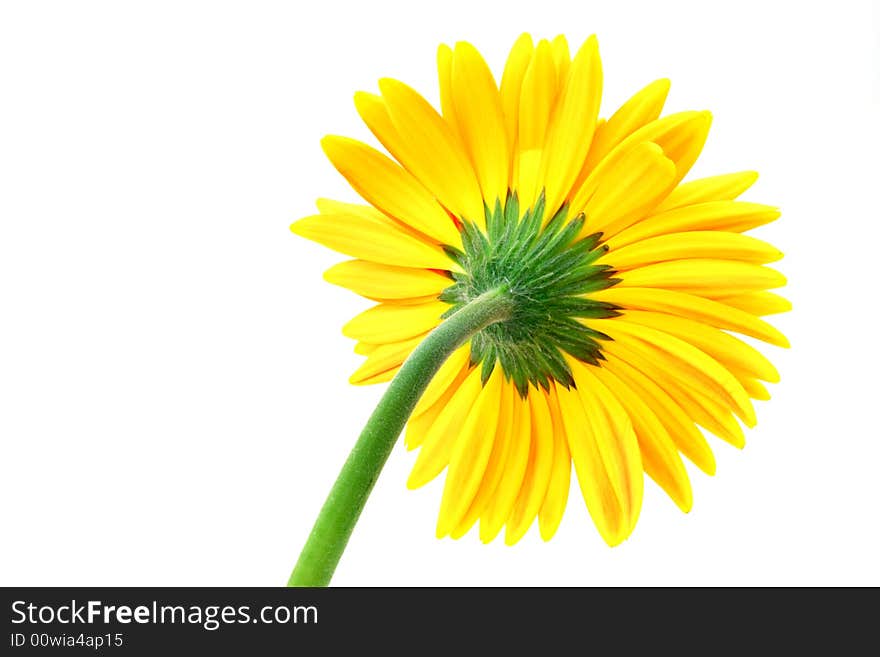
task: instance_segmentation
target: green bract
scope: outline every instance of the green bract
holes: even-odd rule
[[[607,251],[607,246],[598,244],[601,232],[580,238],[585,219],[582,213],[569,221],[567,204],[562,206],[548,222],[544,222],[545,206],[543,193],[533,206],[520,215],[517,194],[509,194],[503,208],[499,199],[493,212],[486,208],[486,232],[469,221],[462,221],[463,251],[447,249],[451,256],[462,266],[463,273],[453,273],[455,283],[443,291],[439,298],[453,306],[444,316],[448,317],[485,292],[503,287],[514,304],[511,318],[488,326],[471,337],[471,360],[482,365],[482,378],[486,381],[497,363],[522,395],[526,396],[529,383],[547,388],[552,378],[566,386],[572,385],[573,380],[563,352],[593,365],[603,358],[598,341],[610,339],[607,335],[584,326],[580,319],[613,317],[619,314],[614,305],[590,299],[588,294],[618,283],[611,266],[594,264],[596,259]]]

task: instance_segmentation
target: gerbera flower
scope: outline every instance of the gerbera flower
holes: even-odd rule
[[[734,200],[757,179],[752,171],[682,182],[703,148],[712,118],[707,111],[688,111],[660,117],[669,87],[667,79],[648,84],[607,119],[599,118],[603,73],[596,38],[589,38],[572,59],[564,36],[535,43],[525,34],[514,43],[499,85],[478,51],[466,42],[438,49],[440,112],[404,82],[380,79],[379,94],[357,93],[354,100],[359,114],[388,154],[350,138],[329,136],[321,142],[328,158],[369,205],[318,201],[319,214],[294,223],[291,230],[354,258],[330,268],[324,277],[378,303],[343,327],[366,362],[350,377],[353,384],[391,381],[417,346],[442,325],[482,304],[491,307],[450,350],[409,417],[405,444],[419,452],[409,480],[411,488],[424,485],[447,470],[436,534],[460,537],[478,523],[480,539],[490,542],[504,527],[506,543],[516,543],[537,518],[542,538],[553,537],[567,504],[572,464],[588,511],[605,542],[616,546],[633,531],[642,502],[644,472],[659,484],[683,512],[692,508],[692,494],[682,455],[709,475],[716,471],[712,451],[699,426],[739,448],[745,443],[741,425],[756,424],[752,400],[770,397],[762,383],[779,381],[772,363],[731,331],[785,347],[787,338],[760,317],[790,309],[787,301],[768,290],[785,284],[782,274],[764,265],[783,257],[773,246],[743,233],[779,217],[775,207]]]

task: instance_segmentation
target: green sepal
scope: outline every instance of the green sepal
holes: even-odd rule
[[[484,203],[486,230],[482,230],[471,221],[462,221],[462,251],[453,250],[451,254],[464,271],[452,274],[453,282],[438,297],[453,306],[444,318],[487,290],[503,286],[513,300],[513,310],[508,320],[487,326],[471,338],[471,362],[481,365],[481,378],[485,384],[497,364],[523,397],[531,384],[547,390],[553,379],[566,387],[575,385],[565,354],[586,363],[597,364],[602,360],[601,341],[610,339],[606,335],[583,325],[582,320],[614,317],[621,314],[615,305],[590,299],[589,294],[620,282],[610,265],[595,263],[609,248],[601,242],[601,231],[583,236],[586,219],[583,213],[569,219],[567,203],[559,207],[548,221],[544,219],[546,198],[542,191],[533,207],[521,211],[517,194],[509,191],[503,205],[499,198],[492,207]]]

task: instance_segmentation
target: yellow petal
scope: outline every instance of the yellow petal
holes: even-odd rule
[[[643,489],[642,460],[633,422],[618,399],[605,385],[596,367],[585,365],[569,357],[569,362],[588,420],[591,424],[595,441],[609,480],[619,502],[628,535],[634,528],[641,508]]]
[[[405,445],[408,450],[413,450],[423,444],[430,430],[443,410],[450,401],[460,386],[464,381],[468,373],[468,369],[463,369],[441,393],[439,397],[431,404],[422,409],[418,413],[414,411],[407,423],[405,437]]]
[[[438,538],[445,536],[460,522],[473,500],[478,490],[492,451],[495,440],[503,378],[500,368],[496,367],[477,397],[461,428],[453,446],[442,498],[436,533]]]
[[[321,215],[344,215],[357,217],[372,223],[378,222],[408,236],[420,242],[424,242],[434,246],[438,246],[436,241],[428,237],[405,223],[382,212],[371,205],[360,203],[350,203],[324,198],[317,198],[316,205]],[[459,265],[451,259],[445,269],[462,271]]]
[[[564,86],[561,90],[544,146],[539,177],[546,191],[547,213],[550,217],[568,196],[583,165],[593,137],[601,99],[603,79],[597,39],[592,35],[581,47],[571,64],[571,68]]]
[[[355,106],[363,121],[379,141],[398,162],[404,163],[405,146],[400,134],[392,121],[385,102],[381,96],[364,92],[357,92],[354,97]]]
[[[693,320],[668,314],[644,311],[625,311],[622,316],[627,321],[633,322],[665,332],[691,344],[730,369],[732,367],[740,369],[750,376],[774,383],[779,381],[778,371],[761,353],[749,345],[733,336],[718,329]]]
[[[541,189],[539,177],[542,152],[539,148],[529,150],[520,150],[516,156],[514,178],[516,182],[516,188],[521,208],[533,207],[540,195]]]
[[[366,356],[373,352],[380,345],[374,343],[356,342],[354,349],[354,353]]]
[[[603,350],[618,357],[634,367],[669,393],[692,420],[717,436],[739,448],[744,446],[745,438],[741,428],[731,413],[727,402],[716,395],[710,398],[711,391],[677,369],[674,363],[657,357],[659,352],[631,349],[635,344],[625,345],[618,341],[606,343]]]
[[[628,519],[624,516],[619,499],[615,493],[597,445],[593,426],[586,415],[581,397],[576,390],[559,387],[557,391],[568,444],[580,488],[589,513],[602,538],[611,546],[617,545],[625,539],[629,533]]]
[[[619,249],[630,244],[659,235],[689,231],[715,230],[733,232],[741,232],[771,222],[780,216],[778,209],[773,207],[759,204],[733,201],[714,201],[670,210],[652,215],[624,230],[607,241],[610,249]]]
[[[400,166],[374,149],[356,140],[334,136],[326,136],[321,143],[327,156],[337,169],[363,198],[384,212],[439,242],[461,249],[460,233],[447,213],[415,178]]]
[[[618,165],[607,170],[595,193],[583,209],[586,216],[583,233],[590,234],[601,231],[606,235],[612,235],[641,218],[655,206],[668,192],[674,184],[676,169],[672,161],[667,158],[657,144],[646,142],[635,147],[618,161]],[[572,212],[577,213],[582,210],[572,204]]]
[[[505,544],[512,545],[519,541],[527,531],[541,508],[551,476],[554,454],[553,429],[551,414],[545,395],[535,388],[530,388],[528,397],[531,413],[531,449],[526,473],[512,513],[508,521],[505,536]]]
[[[363,386],[389,382],[394,378],[399,371],[402,365],[398,365],[368,377],[355,379],[355,374],[350,378],[350,382],[355,385]]]
[[[343,327],[342,332],[345,336],[366,342],[379,343],[396,342],[426,333],[441,323],[441,315],[450,309],[449,305],[440,301],[433,301],[428,303],[409,305],[383,303],[376,305],[353,318]]]
[[[513,399],[514,391],[509,384],[504,383],[500,396],[498,408],[498,421],[493,439],[492,451],[478,490],[466,514],[450,534],[452,538],[459,538],[468,532],[485,510],[490,503],[493,495],[503,475],[511,442],[511,422],[513,418]]]
[[[455,47],[452,74],[452,88],[456,114],[463,142],[468,152],[479,182],[483,197],[490,209],[494,209],[496,201],[504,203],[508,191],[509,154],[505,124],[499,91],[491,72],[479,52],[467,42],[458,42]]]
[[[480,518],[479,536],[482,542],[487,543],[493,540],[510,517],[524,478],[530,453],[531,416],[529,404],[516,393],[511,390],[512,416],[508,438],[510,442],[502,475],[489,503]]]
[[[352,375],[349,380],[353,385],[365,385],[390,380],[415,347],[425,338],[426,334],[422,333],[411,338],[399,341],[378,345],[368,356],[364,363]]]
[[[571,457],[568,448],[567,440],[558,402],[555,384],[551,384],[550,390],[546,395],[553,426],[553,462],[546,493],[539,514],[539,526],[542,539],[546,541],[550,540],[556,532],[561,521],[567,501],[570,487],[571,463]]]
[[[425,304],[437,301],[437,295],[424,295],[425,296],[399,298],[386,300],[382,299],[373,299],[375,300],[398,306],[409,306]],[[431,272],[435,270],[427,270]]]
[[[447,44],[442,44],[438,48],[437,59],[440,100],[442,116],[450,126],[456,134],[460,136],[453,98],[452,83],[453,51]]]
[[[771,397],[769,392],[764,385],[756,379],[746,376],[735,370],[731,370],[734,374],[738,378],[749,395],[751,397],[756,400],[763,401],[769,400]]]
[[[521,86],[519,104],[518,141],[521,152],[543,147],[557,92],[557,85],[551,44],[546,40],[541,40],[535,49],[533,57],[525,71]]]
[[[480,368],[474,368],[456,390],[454,394],[438,415],[436,421],[431,425],[427,434],[424,438],[419,454],[407,482],[408,489],[418,488],[430,481],[448,465],[454,444],[461,432],[461,428],[482,389]]]
[[[609,120],[597,129],[578,182],[582,182],[596,165],[618,144],[635,131],[659,117],[669,91],[670,83],[669,79],[660,79],[651,83],[635,94],[614,113]]]
[[[675,370],[657,370],[653,363],[649,363],[644,360],[628,361],[641,368],[645,372],[652,372],[651,377],[673,396],[692,420],[726,442],[742,450],[745,444],[745,434],[730,409],[729,403],[705,387],[701,387],[685,377],[669,375]]]
[[[560,34],[555,37],[551,43],[558,84],[560,88],[563,86],[568,75],[571,63],[571,59],[569,47],[566,39],[564,35]]]
[[[606,368],[594,368],[595,375],[612,391],[631,418],[637,438],[645,471],[672,499],[682,511],[689,512],[692,506],[692,491],[688,476],[675,445],[657,416],[644,400],[637,395]]]
[[[620,279],[618,285],[626,287],[649,287],[682,289],[706,296],[715,296],[719,290],[728,290],[729,294],[733,294],[779,287],[786,285],[786,279],[781,273],[768,267],[728,260],[702,259],[687,259],[656,263],[617,273],[615,277]]]
[[[688,413],[692,415],[696,422],[720,438],[738,449],[742,449],[745,445],[745,436],[742,428],[727,404],[715,397],[708,394],[706,390],[680,385],[679,381],[669,387],[670,391],[675,393],[676,397]]]
[[[557,84],[551,45],[547,40],[541,40],[535,49],[534,54],[525,72],[521,86],[518,115],[518,153],[515,168],[517,174],[516,187],[521,206],[528,207],[533,205],[541,190],[538,178],[542,152],[548,127],[557,96]]]
[[[716,201],[727,201],[735,199],[752,185],[758,179],[758,173],[753,171],[744,171],[735,173],[719,175],[695,180],[678,186],[657,208],[657,212],[663,212],[684,206]]]
[[[441,369],[434,377],[413,411],[407,424],[406,445],[410,450],[422,445],[431,428],[443,410],[471,372],[468,356],[463,365],[450,377],[450,370],[455,367],[456,351],[450,358],[453,362],[448,370]],[[431,396],[429,399],[430,403],[422,404],[429,392]],[[469,354],[469,346],[460,347]],[[434,386],[439,376],[440,385]],[[450,363],[448,359],[444,366]]]
[[[467,372],[470,366],[470,346],[469,342],[452,353],[434,375],[415,407],[411,417],[417,416],[431,406],[444,394],[445,390],[454,384],[461,374]]]
[[[676,184],[682,180],[697,160],[708,135],[712,120],[712,114],[707,111],[701,111],[690,121],[686,125],[686,129],[669,132],[654,140],[659,144],[670,159],[675,162],[678,173]]]
[[[514,157],[515,150],[518,139],[518,129],[520,98],[524,75],[531,61],[534,48],[532,38],[528,33],[524,33],[515,42],[508,57],[502,77],[500,87],[501,104],[504,113],[510,159]]]
[[[383,264],[419,268],[449,269],[452,261],[439,247],[419,240],[392,226],[379,220],[351,214],[324,214],[306,217],[292,224],[291,230],[296,234],[353,257]]]
[[[482,199],[476,177],[459,140],[449,125],[424,98],[404,83],[384,77],[379,83],[388,114],[400,140],[402,151],[397,159],[432,192],[443,205],[459,216],[484,226],[484,215]]]
[[[678,449],[703,471],[710,475],[715,474],[716,464],[712,451],[702,434],[688,415],[672,397],[652,379],[613,354],[605,353],[607,361],[605,366],[647,403],[664,426]]]
[[[707,388],[724,398],[729,403],[749,427],[754,426],[756,422],[754,409],[746,392],[732,374],[714,359],[689,343],[665,332],[618,318],[611,320],[590,320],[586,323],[591,327],[602,332],[616,340],[623,339],[624,344],[644,354],[646,348],[640,345],[648,345],[650,353],[680,374],[682,379],[692,382],[697,388]]]
[[[772,292],[759,291],[738,295],[721,297],[717,299],[718,302],[739,310],[759,316],[774,314],[791,311],[792,306],[790,301]]]
[[[617,270],[628,269],[669,260],[696,258],[706,258],[728,260],[735,260],[757,264],[764,264],[781,259],[784,254],[764,241],[743,234],[719,231],[688,231],[690,232],[671,233],[646,239],[612,251],[602,258],[602,262],[610,264]]]
[[[453,282],[450,278],[433,270],[391,266],[363,260],[349,260],[337,264],[325,271],[324,279],[333,284],[341,286],[366,297],[383,300],[402,299],[425,296],[436,296]]]
[[[622,308],[663,312],[689,318],[719,328],[732,330],[778,346],[788,347],[789,343],[786,337],[772,326],[750,313],[713,300],[677,291],[655,288],[615,287],[589,294],[592,299],[614,304]]]
[[[583,208],[592,196],[608,170],[618,166],[620,159],[626,156],[630,150],[645,142],[652,142],[657,144],[663,149],[664,153],[676,166],[676,183],[682,178],[699,152],[695,145],[701,145],[707,133],[710,120],[707,113],[691,111],[674,114],[652,121],[632,133],[611,150],[590,172],[579,188],[573,189],[572,208]]]

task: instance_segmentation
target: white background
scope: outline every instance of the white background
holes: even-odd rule
[[[594,530],[576,487],[556,539],[545,545],[534,528],[516,548],[433,538],[443,479],[413,493],[404,486],[415,455],[396,446],[334,579],[338,585],[716,585],[880,584],[878,568],[878,246],[878,8],[868,3],[759,3],[469,2],[438,3],[4,2],[0,9],[0,585],[282,585],[333,479],[382,389],[350,387],[346,379],[359,362],[339,327],[367,303],[320,280],[322,271],[342,257],[290,234],[290,222],[313,211],[315,197],[355,198],[322,155],[318,139],[330,132],[370,139],[351,103],[355,89],[373,90],[381,76],[399,77],[436,100],[435,48],[465,38],[478,46],[499,75],[509,45],[525,29],[540,37],[565,32],[574,48],[593,31],[599,35],[605,70],[605,116],[634,91],[658,76],[674,79],[667,110],[712,109],[716,119],[696,175],[756,168],[763,177],[744,198],[782,206],[784,217],[762,233],[788,254],[781,264],[796,311],[777,320],[794,345],[790,351],[767,347],[783,376],[742,453],[713,439],[719,464],[715,479],[693,472],[695,509],[685,516],[650,482],[639,526],[623,547],[608,549]]]

